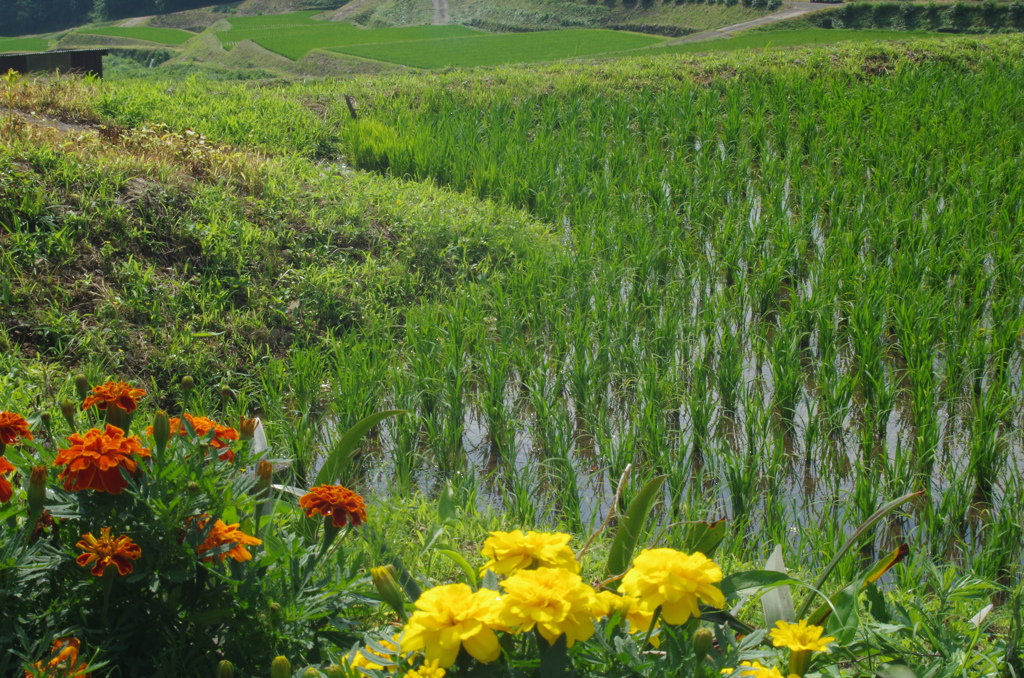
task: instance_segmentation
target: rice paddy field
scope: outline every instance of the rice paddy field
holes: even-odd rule
[[[73,387],[65,371],[126,377],[151,385],[153,403],[175,405],[182,371],[196,376],[195,407],[216,410],[220,383],[234,395],[224,418],[260,414],[275,458],[287,461],[290,485],[305,487],[349,427],[372,412],[400,408],[352,458],[348,483],[382,507],[457,505],[466,524],[563,530],[585,536],[663,475],[646,539],[682,542],[695,522],[726,520],[720,558],[762,564],[775,547],[797,573],[821,572],[842,544],[887,501],[920,493],[871,528],[837,570],[847,579],[881,554],[905,546],[906,558],[880,583],[911,598],[927,583],[943,602],[1019,601],[1024,537],[1024,350],[1021,339],[1024,305],[1024,38],[992,35],[704,56],[680,55],[269,85],[190,81],[89,83],[61,104],[52,91],[23,96],[27,110],[74,110],[125,126],[161,125],[283,163],[274,170],[229,163],[230,199],[219,203],[197,141],[176,151],[199,185],[154,172],[140,186],[126,164],[88,201],[70,169],[55,174],[53,209],[39,177],[64,162],[61,149],[9,151],[0,187],[37,186],[6,208],[1,292],[9,305],[0,374],[0,408],[50,412]],[[53,216],[77,205],[72,227],[85,227],[93,204],[108,205],[110,235],[86,243],[99,274],[110,259],[101,293],[119,300],[89,311],[89,281],[73,295],[45,296],[76,242]],[[996,675],[950,650],[918,658],[968,675]],[[1014,662],[1005,625],[985,642]],[[126,327],[143,339],[120,345]]]
[[[36,37],[31,38],[0,38],[0,53],[9,52],[36,52],[45,51],[50,48],[50,40],[46,38]]]
[[[540,61],[549,61],[608,53],[622,52],[663,42],[663,38],[635,33],[595,29],[566,30],[511,34],[493,34],[425,41],[393,42],[335,47],[329,48],[334,51],[370,59],[429,69],[452,67],[469,67]]]
[[[638,479],[666,473],[665,518],[670,521],[726,516],[736,525],[734,548],[751,558],[780,542],[814,562],[815,542],[848,531],[884,499],[915,489],[927,489],[929,500],[876,536],[879,546],[907,537],[932,557],[951,559],[990,577],[1005,576],[1019,561],[1020,380],[1019,191],[1018,83],[1020,39],[1009,38],[913,43],[958,59],[954,68],[937,58],[915,61],[878,45],[838,51],[857,67],[831,67],[835,52],[809,50],[763,62],[745,56],[742,76],[699,82],[682,74],[710,63],[628,59],[611,65],[295,85],[255,92],[227,85],[179,87],[170,98],[159,85],[109,84],[101,104],[110,115],[191,127],[227,142],[309,154],[334,146],[356,168],[440,185],[524,210],[550,225],[564,252],[558,263],[521,264],[497,280],[466,285],[451,302],[407,308],[398,327],[352,328],[356,349],[338,351],[335,374],[362,374],[359,399],[336,384],[337,408],[408,407],[418,414],[387,433],[374,466],[395,469],[403,492],[452,474],[479,485],[488,503],[533,522],[546,505],[569,526],[582,530],[600,515],[627,463]],[[355,96],[363,115],[351,122],[341,93]],[[304,352],[313,381],[324,357]],[[794,525],[818,526],[792,543]],[[317,100],[317,113],[296,103]]]
[[[79,33],[117,37],[122,37],[148,41],[168,45],[181,45],[196,35],[188,31],[176,29],[145,27],[108,27],[88,29],[79,29]]]
[[[292,59],[300,59],[312,49],[320,48],[361,45],[369,43],[388,43],[444,39],[476,35],[478,31],[457,25],[437,26],[416,26],[366,30],[344,22],[315,21],[310,18],[315,12],[309,11],[283,15],[231,18],[232,29],[217,34],[225,48],[230,48],[242,40],[251,40],[263,47]]]

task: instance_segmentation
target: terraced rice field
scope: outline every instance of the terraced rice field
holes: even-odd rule
[[[229,49],[242,40],[250,40],[269,50],[292,59],[302,59],[311,49],[344,47],[370,43],[388,43],[433,40],[478,35],[478,31],[457,25],[441,26],[420,26],[367,30],[342,22],[315,21],[310,18],[315,12],[301,12],[292,14],[258,17],[240,17],[231,19],[232,29],[217,34],[223,46]]]
[[[421,68],[468,67],[516,63],[526,63],[621,52],[664,42],[664,38],[642,34],[595,29],[579,29],[530,33],[492,34],[443,40],[357,45],[331,48],[331,51]]]
[[[0,37],[0,53],[11,52],[41,52],[49,49],[51,42],[49,39],[36,37],[30,38],[4,38]]]
[[[104,27],[102,28],[84,29],[77,31],[86,34],[129,38],[169,45],[180,45],[197,35],[188,31],[166,28],[142,27]]]

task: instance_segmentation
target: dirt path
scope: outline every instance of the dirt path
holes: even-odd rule
[[[432,20],[433,25],[447,25],[449,22],[449,7],[448,0],[432,0],[432,4],[435,12],[433,22]]]
[[[137,17],[128,19],[120,24],[120,27],[135,27],[139,25],[151,17],[152,16],[144,16],[142,17]]]
[[[97,124],[63,121],[0,106],[0,123],[5,123],[12,116],[17,119],[23,124],[54,129],[63,133],[97,133]]]
[[[718,38],[729,38],[735,32],[758,26],[766,25],[793,18],[832,6],[828,4],[799,1],[785,2],[780,10],[774,13],[744,22],[704,32],[689,35],[682,38],[670,41],[661,45],[695,42]]]
[[[329,21],[343,21],[347,19],[358,12],[362,7],[370,2],[370,0],[351,0],[328,18]]]

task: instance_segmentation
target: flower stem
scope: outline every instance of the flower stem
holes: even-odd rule
[[[652,616],[650,625],[644,637],[642,646],[645,647],[649,644],[651,637],[659,619],[662,611],[662,606],[659,605],[654,612]]]

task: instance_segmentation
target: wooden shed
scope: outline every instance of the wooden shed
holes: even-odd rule
[[[56,71],[63,73],[71,72],[95,75],[99,77],[103,76],[103,57],[110,53],[105,49],[79,49],[75,50],[55,50],[44,52],[34,53],[0,54],[0,75],[12,69],[17,72],[25,74],[33,72]]]

